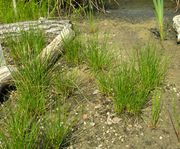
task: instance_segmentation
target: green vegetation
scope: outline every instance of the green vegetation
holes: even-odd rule
[[[33,30],[28,33],[23,32],[22,30],[20,37],[16,37],[12,39],[7,39],[7,44],[9,48],[9,52],[12,58],[17,69],[17,73],[14,73],[14,79],[17,80],[15,83],[17,89],[18,97],[18,101],[21,106],[22,109],[25,110],[29,109],[31,112],[38,113],[40,114],[45,108],[46,97],[49,89],[47,86],[49,86],[50,80],[52,74],[52,70],[53,68],[48,67],[48,63],[43,63],[40,58],[39,60],[37,57],[45,45],[45,42],[43,36],[43,34],[40,30],[36,35]]]
[[[11,148],[15,149],[22,148],[61,148],[70,143],[72,130],[81,113],[76,115],[70,113],[71,108],[67,100],[78,89],[78,75],[67,66],[61,64],[51,65],[45,57],[43,61],[38,56],[46,45],[46,42],[42,31],[35,32],[32,30],[25,32],[22,30],[19,37],[7,38],[6,43],[10,55],[18,72],[13,72],[14,83],[16,88],[15,95],[11,102],[7,103],[7,107],[4,107],[1,120],[0,133],[2,148]],[[141,111],[143,107],[150,98],[151,93],[154,91],[154,95],[152,107],[152,127],[156,129],[158,122],[161,108],[162,92],[159,99],[158,87],[164,83],[167,69],[167,58],[163,59],[162,52],[154,45],[147,44],[145,48],[136,49],[132,56],[125,59],[122,54],[117,59],[111,51],[107,49],[107,41],[105,38],[102,43],[95,31],[92,10],[94,7],[99,10],[104,8],[107,1],[103,0],[98,4],[96,0],[89,0],[87,4],[83,1],[67,0],[57,1],[53,0],[35,1],[37,0],[25,1],[17,1],[17,17],[15,14],[12,2],[4,0],[0,2],[0,17],[1,23],[5,23],[37,19],[41,16],[46,17],[61,15],[65,13],[68,15],[72,13],[82,14],[86,14],[91,28],[90,37],[86,37],[85,40],[79,35],[72,41],[64,41],[64,57],[59,61],[78,66],[86,64],[87,68],[91,71],[93,76],[96,80],[100,91],[105,95],[111,97],[114,106],[114,110],[119,114],[123,112],[134,115],[138,115]],[[163,40],[163,1],[154,1],[156,15],[160,30],[161,39]],[[174,107],[178,138],[180,140],[179,124],[177,116],[175,100],[174,101]]]
[[[11,105],[9,105],[7,111],[4,110],[4,112],[2,116],[3,117],[3,121],[0,128],[0,135],[2,144],[1,148],[8,149],[13,148],[11,149],[20,148],[35,148],[37,145],[38,137],[40,128],[39,130],[40,121],[36,121],[36,116],[29,115],[29,112],[21,109],[17,109],[19,108],[18,106],[16,110],[13,109],[15,108]]]
[[[82,63],[84,59],[83,53],[85,49],[85,47],[84,43],[83,43],[81,38],[78,36],[72,41],[65,41],[65,46],[64,50],[65,54],[65,58],[67,62],[77,64],[77,65]]]
[[[47,113],[44,118],[45,120],[43,124],[43,127],[44,129],[42,137],[45,138],[44,142],[46,146],[46,148],[57,148],[65,146],[70,143],[70,142],[72,138],[70,138],[70,134],[75,123],[79,117],[79,113],[76,117],[75,115],[73,120],[68,113],[69,109],[67,105],[65,104],[62,105],[59,100],[58,102],[56,108],[57,106],[56,110],[53,111],[51,107],[50,109],[50,113],[51,114]]]
[[[63,80],[58,80],[54,74],[54,66],[48,64],[46,58],[42,61],[38,56],[42,50],[45,45],[45,42],[43,34],[41,31],[35,33],[32,29],[30,32],[26,32],[22,31],[19,37],[15,37],[7,39],[6,43],[9,48],[9,52],[17,69],[17,72],[13,72],[13,75],[16,88],[16,95],[4,110],[1,121],[0,133],[2,144],[2,148],[38,148],[41,146],[47,147],[51,146],[55,148],[59,148],[68,142],[67,137],[71,137],[69,135],[78,117],[76,116],[70,117],[68,113],[67,104],[59,98],[59,94],[55,93],[52,102],[49,96],[52,89],[57,87],[56,84],[64,84]],[[59,110],[53,114],[56,119],[48,119],[48,114],[52,115],[53,109],[50,107],[56,108],[56,106]],[[65,84],[65,90],[63,90],[63,94],[69,94],[72,90],[72,88]],[[66,76],[65,72],[60,72],[60,77],[65,75]],[[43,130],[42,124],[47,124]],[[40,135],[44,133],[46,137]]]
[[[73,94],[77,87],[76,88],[77,81],[77,77],[76,72],[71,71],[71,73],[69,70],[69,73],[66,69],[66,71],[60,72],[58,73],[57,71],[56,76],[54,80],[54,86],[56,93],[56,94],[60,94],[63,97],[67,97]]]
[[[16,0],[17,16],[13,8],[13,0],[1,0],[0,3],[0,23],[9,23],[22,21],[29,20],[35,20],[40,18],[41,17],[52,17],[57,16],[61,17],[65,15],[65,16],[69,16],[70,14],[74,14],[74,16],[79,16],[86,15],[88,9],[96,9],[100,11],[104,11],[104,8],[107,3],[116,2],[113,0],[90,0],[86,1],[78,0],[59,0],[61,1],[53,0],[43,0],[39,1],[35,0]]]
[[[110,69],[112,62],[113,58],[112,60],[112,53],[108,52],[107,48],[106,47],[106,39],[103,43],[99,43],[98,41],[98,37],[94,36],[93,38],[88,40],[87,42],[87,46],[85,50],[85,54],[86,62],[92,71],[97,72],[97,71]]]
[[[98,81],[99,87],[102,91],[103,92],[108,95],[110,94],[113,98],[115,110],[119,113],[123,112],[124,111],[129,112],[127,113],[137,114],[141,111],[142,107],[147,100],[148,96],[151,91],[155,86],[156,85],[160,85],[160,83],[162,83],[165,78],[167,65],[166,66],[167,62],[166,60],[164,61],[161,55],[157,54],[159,53],[157,49],[153,46],[151,46],[147,45],[145,49],[138,49],[136,52],[135,56],[130,58],[129,61],[124,61],[123,56],[121,56],[121,63],[119,64],[109,72],[99,73]]]
[[[153,128],[157,128],[159,119],[159,115],[161,110],[162,98],[162,90],[160,94],[157,87],[155,87],[155,91],[152,103],[152,123],[151,127]]]
[[[179,124],[177,111],[176,107],[175,94],[173,91],[173,105],[174,111],[175,125],[177,125],[172,127],[174,127],[175,131],[178,141],[179,143],[180,141],[180,131]],[[175,128],[176,127],[176,130]]]
[[[110,69],[111,66],[113,61],[113,56],[112,52],[109,52],[106,47],[107,41],[105,39],[103,43],[98,42],[98,35],[97,37],[94,33],[91,38],[90,38],[86,41],[82,42],[82,37],[77,37],[74,41],[70,42],[65,42],[65,59],[69,62],[73,63],[78,64],[86,63],[90,68],[93,72],[95,72],[101,70],[105,70]]]
[[[163,0],[153,0],[153,1],[155,8],[155,14],[159,28],[159,29],[161,40],[164,40],[163,28],[164,18],[164,4]]]
[[[93,33],[90,39],[84,42],[79,37],[72,42],[67,44],[65,47],[65,56],[68,61],[74,62],[77,64],[84,62],[87,64],[97,77],[97,80],[99,88],[104,94],[113,98],[114,106],[115,110],[118,114],[124,111],[128,113],[134,114],[138,114],[141,110],[143,106],[147,101],[149,94],[155,86],[160,86],[163,82],[165,78],[167,69],[167,58],[163,59],[163,57],[160,50],[159,50],[153,45],[148,45],[143,49],[137,49],[133,56],[128,59],[130,60],[124,60],[122,55],[120,60],[116,60],[121,62],[115,65],[114,67],[113,63],[115,62],[115,56],[107,50],[107,39],[102,43],[98,42],[98,37]]]

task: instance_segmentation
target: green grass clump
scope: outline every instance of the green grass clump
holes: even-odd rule
[[[74,64],[78,64],[77,65],[82,63],[84,60],[83,51],[84,51],[86,47],[85,47],[84,43],[83,43],[81,38],[77,36],[73,41],[67,41],[69,40],[65,41],[64,51],[65,55],[65,57],[66,61]]]
[[[61,102],[59,98],[51,100],[50,94],[55,86],[54,81],[59,75],[55,75],[55,69],[54,65],[49,64],[49,62],[45,56],[42,62],[42,59],[38,57],[42,50],[45,46],[45,42],[43,34],[41,31],[35,31],[31,30],[30,32],[26,32],[22,31],[18,37],[15,37],[6,39],[6,45],[8,46],[10,55],[16,68],[16,71],[12,72],[12,74],[16,89],[15,94],[17,95],[12,99],[15,104],[11,103],[4,110],[3,118],[1,120],[2,124],[0,127],[0,134],[3,148],[26,148],[28,149],[45,147],[47,148],[51,147],[60,148],[68,141],[67,137],[71,131],[73,126],[77,119],[76,117],[67,116],[67,109],[63,108],[65,103]],[[55,103],[57,99],[59,101],[58,108],[61,110],[56,112],[56,121],[53,120],[49,123],[48,116],[52,114],[53,109],[49,110],[49,106],[53,104],[53,100]],[[66,81],[60,79],[58,83],[62,84]],[[45,122],[44,130],[41,125]],[[42,136],[42,134],[46,134],[46,137]],[[69,118],[73,121],[68,121]],[[65,74],[63,74],[58,77],[60,77]],[[68,92],[68,88],[67,90],[64,92]]]
[[[77,81],[77,77],[76,72],[68,72],[66,69],[65,71],[59,72],[56,73],[56,76],[53,82],[54,82],[54,86],[56,94],[60,94],[63,97],[67,97],[73,94],[77,87],[76,88]]]
[[[163,58],[162,53],[155,45],[149,45],[149,44],[143,49],[137,49],[135,54],[137,58],[138,69],[140,76],[141,80],[146,88],[150,90],[157,85],[158,87],[162,82],[162,80],[164,80],[166,75],[167,69],[167,58]]]
[[[93,72],[96,72],[104,70],[109,70],[110,66],[111,67],[113,60],[112,52],[111,54],[110,51],[108,51],[106,47],[107,47],[107,43],[106,41],[102,43],[100,43],[99,44],[98,39],[97,37],[93,37],[93,38],[88,40],[87,42],[87,46],[84,52],[85,57],[87,65],[88,65]]]
[[[105,39],[103,43],[98,42],[98,37],[95,35],[93,35],[93,37],[88,39],[87,41],[82,41],[82,37],[76,37],[76,39],[75,40],[71,42],[65,41],[65,58],[67,61],[68,62],[74,63],[78,65],[79,64],[86,63],[92,71],[93,72],[95,72],[103,70],[107,70],[111,67],[113,60],[113,56],[112,52],[108,51],[107,48],[107,43]]]
[[[69,139],[72,131],[72,129],[79,116],[79,114],[75,116],[74,117],[73,119],[70,117],[68,105],[67,106],[64,102],[63,106],[60,102],[61,101],[57,101],[58,103],[54,106],[57,107],[56,110],[52,111],[52,108],[50,108],[50,114],[46,115],[45,116],[45,120],[43,133],[43,138],[45,138],[44,143],[45,141],[46,148],[59,148],[65,146],[66,146],[71,142],[68,139],[69,136]]]
[[[73,15],[77,17],[77,15],[82,16],[82,15],[86,15],[86,12],[95,8],[96,9],[100,11],[104,11],[104,6],[111,2],[110,1],[104,0],[90,0],[86,1],[78,0],[59,0],[61,1],[53,0],[43,0],[39,1],[35,0],[16,0],[16,5],[17,15],[16,12],[13,6],[13,0],[1,0],[0,3],[0,23],[9,23],[22,21],[31,20],[35,20],[41,17],[49,17],[60,16],[58,17]],[[111,0],[112,3],[115,0]]]
[[[163,60],[162,55],[158,54],[158,50],[154,47],[149,45],[144,49],[137,50],[135,56],[133,56],[128,60],[130,61],[124,61],[122,56],[121,55],[121,60],[119,64],[109,72],[101,73],[99,73],[98,81],[99,87],[101,91],[108,95],[112,95],[114,103],[114,107],[118,114],[124,111],[128,113],[134,114],[138,114],[147,100],[149,94],[156,84],[160,85],[165,78],[167,65],[166,64],[167,62]]]
[[[15,112],[12,105],[9,105],[7,111],[4,110],[4,113],[2,114],[3,120],[0,127],[0,133],[2,146],[1,147],[5,149],[17,149],[17,148],[21,149],[26,148],[28,149],[37,147],[38,136],[39,128],[39,122],[35,122],[36,117],[31,115],[26,111],[18,109]]]
[[[98,81],[98,86],[102,93],[103,93],[108,96],[112,95],[112,88],[113,90],[112,85],[112,81],[113,71],[108,72],[104,71],[100,71],[98,74],[97,83]]]
[[[29,109],[29,111],[36,113],[41,112],[44,108],[45,110],[45,100],[49,88],[48,88],[51,76],[52,68],[48,67],[48,63],[46,63],[42,62],[40,58],[36,58],[40,53],[45,45],[44,36],[43,38],[43,33],[40,31],[36,33],[35,34],[33,30],[28,33],[26,33],[22,31],[20,37],[16,37],[12,39],[8,39],[7,42],[7,46],[8,44],[10,54],[13,59],[15,65],[17,69],[17,72],[13,73],[13,75],[18,94],[18,101],[20,104],[22,109]]]
[[[16,0],[17,16],[15,13],[13,6],[13,1],[11,0],[1,0],[0,5],[0,23],[9,23],[22,21],[31,20],[35,20],[41,17],[47,17],[48,13],[48,0],[42,1],[40,3],[34,0],[33,0],[26,2],[22,0],[18,1]],[[54,1],[53,3],[54,0],[50,0],[49,3],[49,4],[53,5]]]
[[[144,102],[147,92],[144,87],[141,83],[138,75],[136,72],[135,66],[134,62],[132,62],[128,65],[126,62],[122,62],[122,63],[118,70],[114,74],[113,86],[115,87],[113,89],[114,95],[113,99],[114,97],[115,110],[119,113],[125,110],[130,113],[132,113],[140,110]]]

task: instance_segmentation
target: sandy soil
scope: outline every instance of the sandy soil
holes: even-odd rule
[[[153,13],[152,8],[149,4],[141,6],[132,1],[131,5],[125,5],[128,0],[124,0],[124,2],[120,7],[120,9],[114,10],[108,10],[106,14],[98,16],[94,20],[93,29],[99,34],[100,40],[103,40],[105,36],[108,37],[108,42],[109,50],[113,49],[117,53],[117,57],[120,50],[123,54],[130,53],[137,48],[145,46],[148,43],[152,43],[162,50],[165,56],[168,55],[170,58],[170,63],[168,67],[167,79],[162,99],[163,102],[159,122],[158,128],[154,129],[150,129],[151,121],[151,113],[152,107],[149,101],[144,107],[141,114],[137,117],[124,114],[118,115],[113,111],[113,107],[112,100],[108,97],[103,96],[98,90],[95,77],[90,74],[90,70],[85,66],[79,66],[77,69],[81,84],[81,86],[68,100],[72,105],[71,109],[75,111],[83,104],[87,106],[74,129],[74,133],[72,135],[75,140],[66,148],[69,149],[141,149],[176,149],[180,148],[174,128],[175,124],[173,106],[172,88],[175,91],[178,116],[180,120],[180,50],[180,45],[177,45],[176,40],[176,34],[172,27],[172,17],[175,15],[173,7],[166,4],[165,17],[165,40],[160,42],[160,40],[157,28],[156,20]],[[91,28],[86,21],[74,21],[75,24],[78,24],[80,32],[82,36],[91,36]]]
[[[151,121],[151,112],[152,108],[150,102],[145,105],[141,115],[138,117],[133,117],[124,114],[118,115],[112,110],[112,101],[108,97],[104,97],[98,90],[95,84],[95,81],[92,77],[85,85],[82,89],[82,92],[86,98],[86,101],[82,96],[82,101],[87,105],[82,118],[79,120],[76,132],[75,133],[79,135],[69,148],[78,149],[123,149],[127,148],[132,149],[154,149],[152,148],[161,149],[176,149],[180,148],[173,125],[175,124],[173,106],[172,88],[174,88],[176,95],[177,109],[179,120],[180,118],[180,98],[179,94],[180,88],[180,45],[177,45],[176,40],[176,34],[172,27],[172,18],[175,14],[173,9],[166,9],[165,13],[166,27],[165,31],[166,33],[165,41],[160,41],[157,28],[156,20],[151,9],[152,8],[135,8],[131,10],[125,9],[113,10],[109,10],[110,13],[102,16],[95,20],[94,27],[100,37],[109,36],[108,44],[117,50],[117,54],[119,50],[131,53],[136,48],[145,46],[148,43],[153,43],[163,51],[164,55],[170,56],[170,63],[168,69],[167,78],[162,99],[163,100],[162,111],[161,109],[159,124],[157,129],[150,129]],[[87,23],[88,22],[82,22],[79,29],[82,34],[86,36],[90,35],[91,30]],[[88,71],[82,70],[82,75],[90,75]],[[81,101],[81,98],[75,99]]]

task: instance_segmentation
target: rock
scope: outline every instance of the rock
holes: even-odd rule
[[[107,119],[107,123],[108,125],[112,125],[112,120],[111,119]]]
[[[180,43],[180,15],[178,15],[174,17],[173,20],[173,27],[176,31],[177,33],[177,43]]]
[[[111,115],[108,115],[107,119],[107,123],[108,125],[112,125],[113,121],[112,123]]]
[[[101,141],[101,138],[99,137],[98,136],[97,141]]]
[[[115,116],[112,120],[112,121],[114,124],[118,123],[123,119],[116,117]]]
[[[70,146],[66,149],[73,149],[73,146]]]
[[[99,93],[99,90],[95,90],[93,93],[93,95],[95,95]]]
[[[91,126],[95,126],[95,123],[93,122],[90,123]]]
[[[101,105],[99,104],[95,106],[95,109],[97,109],[101,108]]]

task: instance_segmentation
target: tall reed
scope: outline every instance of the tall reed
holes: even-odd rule
[[[153,0],[154,5],[155,9],[155,14],[156,18],[159,28],[161,40],[164,40],[163,26],[164,18],[164,13],[163,15],[164,11],[164,4],[163,0]]]

